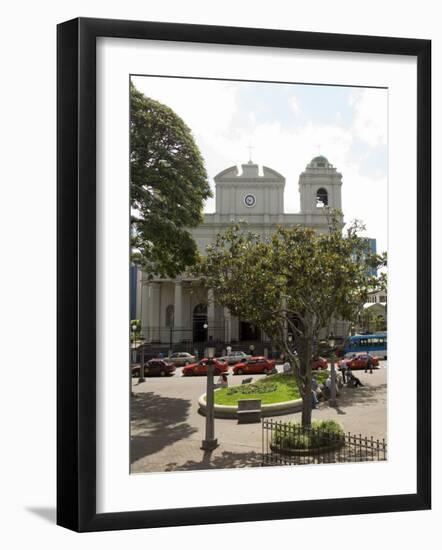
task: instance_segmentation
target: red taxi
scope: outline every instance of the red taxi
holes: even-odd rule
[[[357,353],[348,358],[343,359],[338,362],[338,368],[340,369],[345,365],[353,370],[354,369],[365,369],[367,366],[367,361],[369,354],[365,352],[360,352],[362,353]],[[373,367],[379,367],[379,359],[376,357],[370,355],[371,361]]]
[[[207,375],[207,365],[208,359],[203,357],[199,362],[188,365],[182,368],[182,376],[190,376]],[[228,372],[228,366],[227,364],[216,359],[214,359],[214,374],[217,375]]]
[[[144,376],[172,376],[177,368],[173,365],[159,358],[155,358],[148,361],[144,363]],[[132,367],[132,376],[140,376],[140,364],[134,364]]]
[[[312,365],[312,370],[326,370],[328,366],[327,360],[324,358],[319,356],[315,356],[312,358],[311,367]]]
[[[264,357],[252,357],[248,359],[237,364],[233,368],[233,374],[237,375],[246,374],[266,374],[276,372],[275,361],[267,359]]]

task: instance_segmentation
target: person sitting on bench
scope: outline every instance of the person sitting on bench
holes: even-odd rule
[[[359,386],[363,387],[363,385],[360,380],[360,379],[355,376],[354,375],[350,367],[349,366],[346,374],[347,382],[347,387],[355,387]]]

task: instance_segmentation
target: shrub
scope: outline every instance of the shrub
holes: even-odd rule
[[[253,394],[266,393],[273,392],[277,390],[277,384],[268,382],[266,383],[254,383],[242,385],[233,386],[227,389],[227,395],[233,395],[237,393],[244,394]]]
[[[294,423],[290,422],[278,425],[273,433],[272,443],[277,446],[283,449],[304,449],[326,447],[343,440],[344,432],[340,424],[333,420],[326,420],[322,421],[313,421],[311,428],[303,428],[300,423]]]

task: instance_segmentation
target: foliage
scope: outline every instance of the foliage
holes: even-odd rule
[[[294,372],[299,393],[303,399],[303,425],[311,425],[311,358],[321,329],[328,329],[333,318],[340,318],[352,322],[356,320],[369,293],[380,288],[384,279],[370,276],[368,268],[382,265],[385,259],[370,252],[367,240],[359,236],[364,226],[358,220],[350,224],[343,235],[341,213],[337,211],[328,211],[329,230],[325,233],[317,233],[312,229],[300,226],[278,227],[272,235],[264,237],[254,234],[241,224],[233,225],[217,237],[216,241],[207,248],[207,255],[201,259],[196,272],[207,288],[213,289],[216,303],[229,308],[232,314],[255,324],[284,352]],[[287,331],[293,335],[293,343],[288,341]]]
[[[130,337],[133,342],[137,341],[141,339],[141,320],[139,319],[134,319],[130,321]]]
[[[361,313],[359,320],[359,325],[363,331],[370,333],[378,331],[385,331],[387,328],[386,320],[383,315],[381,315],[367,309]]]
[[[313,421],[310,428],[305,428],[299,423],[288,422],[277,425],[273,435],[272,444],[276,445],[284,449],[311,449],[323,447],[339,442],[343,439],[344,433],[342,426],[334,420],[325,420],[321,421]]]
[[[131,232],[132,260],[143,268],[149,276],[175,277],[189,265],[194,264],[197,257],[197,247],[188,229],[199,225],[202,221],[202,211],[203,203],[211,194],[202,157],[189,129],[180,117],[168,107],[143,95],[131,82],[130,91],[131,121],[130,126],[131,151],[130,155],[131,201]]]
[[[226,390],[227,395],[240,394],[247,394],[268,393],[276,391],[278,387],[276,383],[267,382],[260,384],[256,383],[252,383],[243,385],[232,386]]]
[[[130,329],[135,332],[139,332],[141,329],[141,320],[139,319],[132,319],[130,322]],[[135,326],[135,331],[134,329]]]

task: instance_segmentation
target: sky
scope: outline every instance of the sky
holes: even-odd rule
[[[376,238],[378,253],[387,250],[387,112],[388,90],[380,89],[318,85],[288,84],[138,76],[131,78],[136,87],[147,96],[169,106],[181,117],[190,129],[204,159],[211,187],[215,190],[214,177],[225,168],[246,163],[250,157],[256,164],[270,167],[283,175],[286,179],[284,202],[286,214],[300,210],[298,184],[299,176],[311,159],[319,154],[324,155],[343,176],[342,201],[345,223],[357,218],[366,224],[366,236]],[[215,207],[214,198],[205,203],[205,212],[213,212]]]

